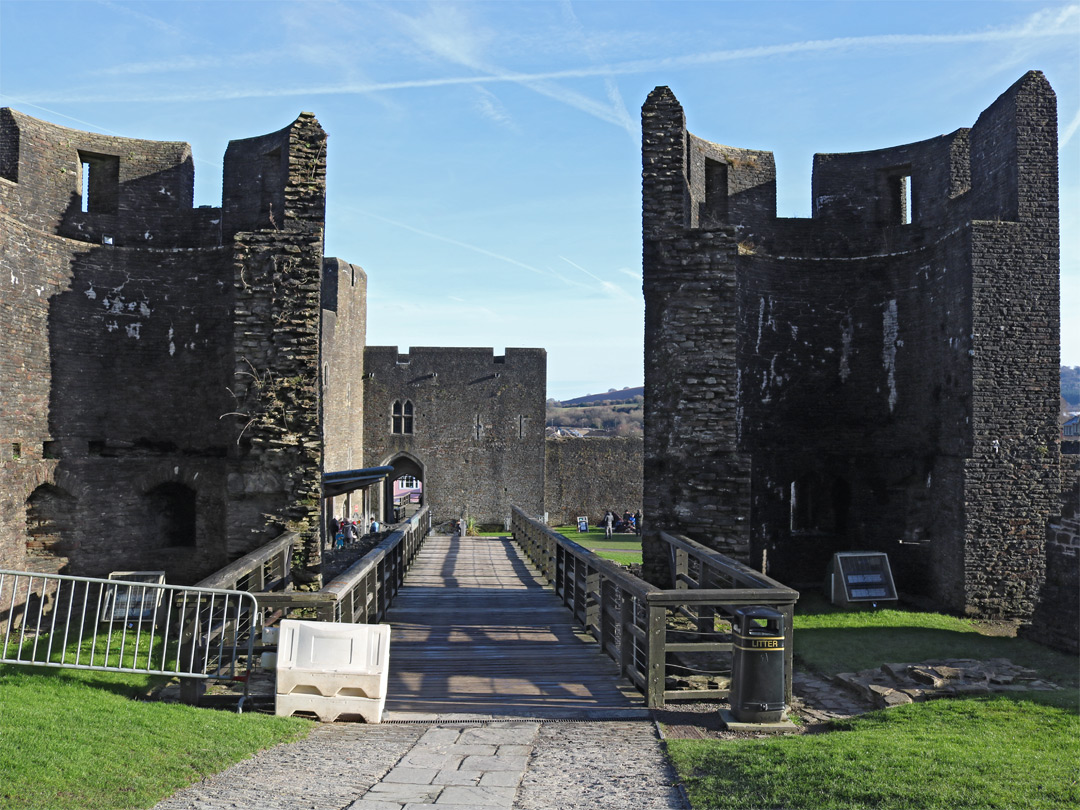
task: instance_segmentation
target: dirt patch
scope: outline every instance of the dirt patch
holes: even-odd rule
[[[1016,637],[1021,623],[1019,620],[975,620],[973,623],[976,630],[982,635],[998,637]]]

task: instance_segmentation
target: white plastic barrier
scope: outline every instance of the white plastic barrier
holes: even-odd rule
[[[280,623],[276,687],[276,715],[287,716],[300,711],[315,713],[322,722],[332,722],[343,716],[359,715],[368,723],[379,723],[385,702],[388,673],[390,625],[332,623],[283,619]]]

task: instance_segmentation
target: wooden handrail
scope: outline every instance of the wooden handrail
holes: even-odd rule
[[[298,598],[290,602],[287,594],[266,602],[286,611],[291,608],[315,607],[319,620],[358,623],[377,622],[381,620],[397,592],[412,561],[431,528],[431,515],[429,507],[424,507],[407,521],[396,528],[374,548],[316,593],[296,594]]]
[[[723,641],[715,629],[715,615],[731,616],[738,607],[749,605],[770,605],[785,615],[785,649],[784,688],[786,702],[791,701],[792,619],[798,592],[745,565],[684,536],[660,531],[660,539],[671,547],[677,559],[676,588],[662,590],[557,533],[515,506],[512,511],[513,537],[549,581],[557,595],[643,693],[649,707],[663,707],[668,699],[728,696],[728,689],[667,691],[665,684],[667,652],[710,652],[731,650],[731,641]],[[690,615],[696,622],[703,641],[667,642],[666,614],[669,610]],[[698,580],[689,575],[688,562],[692,558],[698,565]],[[716,579],[737,587],[714,587]]]
[[[674,547],[679,549],[728,573],[734,578],[747,583],[748,587],[787,589],[785,585],[749,567],[742,563],[705,546],[683,535],[674,535],[660,530],[659,535],[661,540]]]
[[[298,541],[299,535],[294,531],[286,531],[279,536],[198,582],[194,587],[232,589],[243,579],[261,568],[274,557],[280,555],[284,555],[284,564],[280,575],[283,581],[289,579],[292,546]],[[265,583],[259,582],[259,591],[265,587]]]

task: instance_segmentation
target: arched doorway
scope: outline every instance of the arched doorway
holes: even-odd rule
[[[196,492],[183,484],[175,482],[165,482],[149,490],[145,496],[150,518],[150,524],[157,545],[168,547],[196,547],[196,528],[197,524],[196,511]]]
[[[74,497],[64,490],[51,484],[42,484],[36,488],[26,500],[26,555],[32,557],[55,559],[58,566],[66,565],[73,538],[75,503]]]
[[[383,521],[390,523],[406,520],[424,505],[424,469],[419,460],[409,454],[401,454],[386,463],[393,468],[393,472],[387,476],[383,486]]]

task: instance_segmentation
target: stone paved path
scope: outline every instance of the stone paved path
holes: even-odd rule
[[[433,562],[415,564],[406,583],[413,591],[390,614],[399,638],[392,642],[391,695],[383,718],[402,721],[375,725],[323,724],[301,742],[278,746],[185,789],[157,805],[155,810],[418,810],[422,808],[553,810],[686,810],[687,805],[650,714],[615,688],[610,663],[597,651],[585,648],[574,634],[570,615],[549,595],[507,541],[466,539],[430,537]],[[825,720],[866,710],[826,681],[796,673],[793,690],[801,697],[801,711],[812,720]],[[678,737],[680,727],[706,737],[720,722],[715,704],[700,704],[687,713],[676,710],[658,713]],[[485,603],[481,611],[463,609],[461,602],[476,595],[509,603]]]
[[[154,810],[413,810],[424,808],[559,810],[686,810],[687,806],[652,722],[639,720],[572,722],[529,721],[466,723],[449,720],[435,724],[319,725],[305,741],[275,747],[186,789],[158,804]]]
[[[467,720],[447,716],[428,723],[321,724],[303,741],[276,747],[180,791],[153,810],[416,810],[420,808],[518,808],[522,810],[686,810],[687,806],[653,722],[641,719],[614,719],[577,722],[534,720]],[[836,686],[809,674],[795,672],[794,685],[804,718],[820,721],[861,713],[869,708]],[[697,722],[684,717],[674,722],[696,722],[708,735],[717,711],[714,704],[701,704]]]

